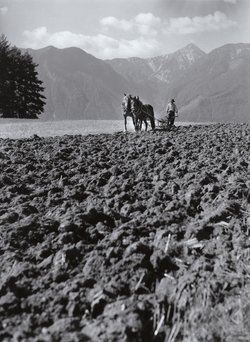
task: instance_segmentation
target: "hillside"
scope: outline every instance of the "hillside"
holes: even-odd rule
[[[156,112],[160,115],[164,112],[169,97],[166,91],[176,79],[181,79],[183,72],[190,69],[190,67],[199,61],[205,54],[203,51],[193,44],[190,44],[185,47],[173,53],[146,59],[136,58],[137,57],[124,59],[120,58],[111,60],[107,60],[107,63],[114,68],[114,70],[129,81],[138,85],[138,94],[144,101],[149,102],[154,106]]]
[[[193,44],[190,44],[185,47],[173,53],[146,59],[136,58],[130,58],[124,59],[120,58],[116,59],[108,60],[107,61],[117,72],[127,79],[135,82],[140,83],[147,81],[160,81],[168,84],[172,81],[177,77],[179,77],[182,72],[188,69],[202,57],[206,54]]]
[[[116,119],[121,117],[120,108],[121,98],[124,91],[128,91],[131,87],[125,79],[114,71],[107,63],[77,48],[58,49],[53,47],[49,47],[38,50],[28,50],[38,65],[39,78],[44,82],[45,89],[45,95],[47,98],[47,104],[45,110],[45,117],[55,119]]]
[[[214,50],[210,53],[202,58],[199,62],[193,65],[185,74],[183,78],[177,80],[170,90],[171,96],[176,96],[177,100],[181,107],[181,111],[186,121],[239,122],[249,122],[250,118],[249,113],[250,97],[249,99],[250,87],[250,44],[229,44]]]

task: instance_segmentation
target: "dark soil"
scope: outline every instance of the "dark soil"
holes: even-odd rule
[[[250,236],[250,124],[216,124],[209,126],[178,127],[170,132],[119,133],[110,135],[69,136],[50,138],[35,137],[20,140],[0,139],[0,272],[0,341],[125,341],[169,341],[203,342],[216,341],[250,341]]]

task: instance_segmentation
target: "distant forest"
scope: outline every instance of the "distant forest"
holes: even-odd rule
[[[32,57],[27,53],[22,54],[21,50],[16,47],[11,47],[5,35],[1,35],[0,38],[0,117],[5,118],[19,118],[36,119],[43,111],[45,103],[45,96],[43,95],[44,87],[42,86],[42,82],[38,77],[38,72],[35,70],[38,65],[34,63]]]

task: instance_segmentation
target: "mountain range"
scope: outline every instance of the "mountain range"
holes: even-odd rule
[[[224,45],[207,54],[192,43],[173,53],[151,58],[118,58],[110,60],[102,60],[95,57],[78,48],[57,49],[51,46],[37,50],[28,49],[34,60],[38,65],[39,78],[44,82],[45,94],[47,101],[43,117],[47,119],[63,120],[68,119],[122,119],[121,104],[123,93],[129,93],[140,96],[143,102],[153,105],[156,117],[163,117],[168,100],[174,97],[179,108],[179,121],[206,122],[249,122],[250,80],[250,44],[239,44]]]

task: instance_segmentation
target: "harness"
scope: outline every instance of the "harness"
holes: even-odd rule
[[[134,109],[134,114],[137,115],[142,112],[142,104],[140,101],[141,107],[141,108],[137,110],[139,111],[135,111]]]
[[[134,111],[134,114],[137,116],[142,113],[146,114],[148,117],[154,118],[153,115],[152,115],[147,111],[143,110],[143,106],[146,106],[142,104],[143,103],[139,101],[140,105],[141,105],[140,108],[139,107],[137,111]]]

